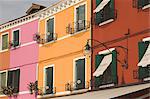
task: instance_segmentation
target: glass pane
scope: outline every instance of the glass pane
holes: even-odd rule
[[[9,48],[8,47],[8,34],[6,34],[2,36],[2,50]]]
[[[14,31],[13,35],[14,45],[17,46],[19,45],[19,30],[15,30],[17,31]]]

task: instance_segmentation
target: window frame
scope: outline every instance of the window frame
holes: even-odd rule
[[[8,46],[9,48],[9,32],[4,32],[6,33],[2,33],[0,39],[0,51],[5,52],[3,51],[8,51],[8,48],[5,49],[2,49],[3,44],[2,46],[2,41],[3,37],[2,39],[3,35],[6,35],[7,33],[8,37],[7,40],[8,38],[7,44],[8,42]]]
[[[76,11],[77,13],[77,8],[81,7],[79,6],[84,6],[85,4],[85,27],[86,27],[88,23],[87,22],[87,2],[84,2],[79,4],[75,6],[74,7],[74,22],[76,22],[72,25],[74,25],[74,29],[76,29],[76,27],[77,27],[75,23],[77,22],[77,15]],[[82,31],[86,29],[81,30],[77,31],[77,32],[81,32]]]
[[[73,81],[74,83],[76,79],[75,75],[76,77],[76,70],[75,72],[76,68],[76,61],[80,59],[85,59],[85,89],[87,85],[87,83],[86,83],[88,79],[87,78],[87,74],[88,76],[87,71],[88,67],[87,66],[87,60],[85,56],[81,56],[81,57],[74,58],[73,61]],[[74,87],[75,89],[75,84],[73,85]]]

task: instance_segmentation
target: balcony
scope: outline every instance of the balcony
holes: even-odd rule
[[[40,34],[42,35],[38,34],[34,34],[33,36],[33,40],[37,42],[39,44],[44,44],[50,42],[58,40],[57,39],[57,34],[55,33],[48,33],[46,34]]]
[[[72,22],[74,23],[68,24],[68,26],[66,28],[66,33],[69,34],[74,34],[81,31],[86,30],[89,28],[90,28],[90,22],[85,20],[79,20],[76,22]]]
[[[87,82],[84,82],[84,86],[81,88],[82,87],[78,87],[83,83],[81,83],[77,81],[78,82],[71,82],[66,84],[65,86],[65,90],[68,91],[73,91],[77,90],[81,89],[79,90],[84,89],[89,89],[90,88],[90,84],[87,80]]]

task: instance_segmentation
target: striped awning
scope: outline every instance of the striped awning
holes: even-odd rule
[[[145,66],[150,65],[150,43],[143,57],[139,63],[138,62],[138,66],[147,67]]]
[[[93,74],[93,76],[99,77],[97,76],[103,75],[104,72],[108,67],[111,63],[112,61],[112,54],[109,54],[105,56],[96,70]]]
[[[103,0],[97,7],[94,11],[94,13],[96,13],[103,9],[108,3],[110,0]]]

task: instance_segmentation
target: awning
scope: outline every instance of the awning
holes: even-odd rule
[[[103,9],[108,3],[110,0],[103,0],[97,7],[94,11],[94,13],[96,13]]]
[[[143,57],[139,63],[138,62],[138,66],[146,67],[146,66],[150,64],[150,43]]]
[[[107,55],[105,56],[100,64],[96,70],[93,74],[93,76],[96,76],[97,77],[103,74],[104,72],[108,67],[111,63],[112,61],[112,54]]]

